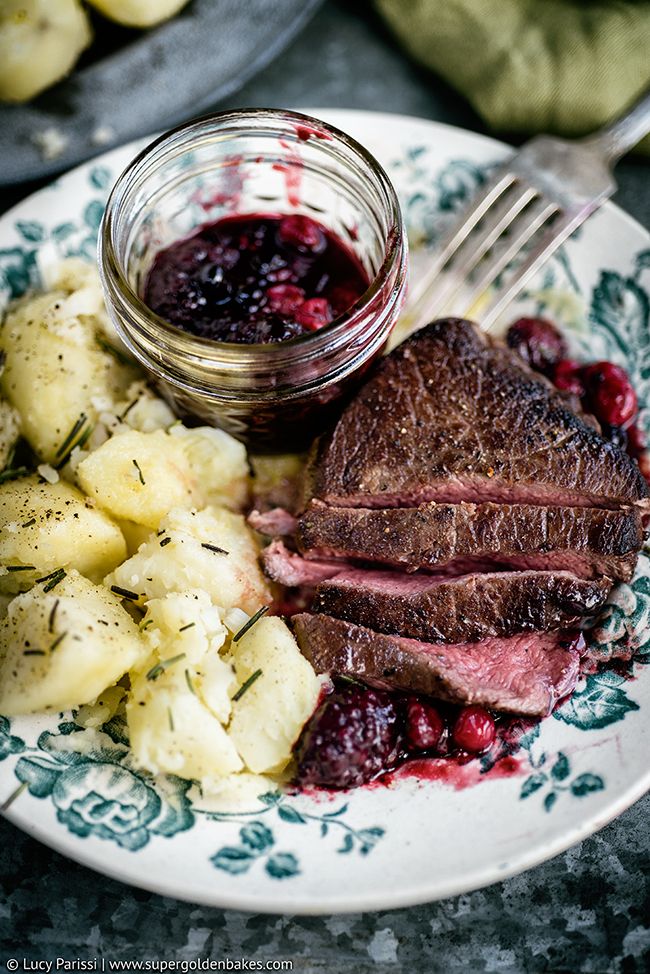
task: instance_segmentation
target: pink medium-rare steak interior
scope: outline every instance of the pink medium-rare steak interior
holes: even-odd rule
[[[463,644],[432,644],[398,636],[382,634],[332,617],[304,613],[293,617],[292,624],[302,652],[318,672],[354,677],[375,687],[414,692],[458,704],[479,704],[496,710],[533,716],[547,716],[560,698],[573,691],[578,677],[580,653],[559,633],[533,633],[504,638],[489,638],[477,643]]]

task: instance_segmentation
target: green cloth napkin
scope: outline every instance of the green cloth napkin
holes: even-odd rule
[[[591,132],[625,111],[650,85],[650,3],[645,0],[376,0],[377,6],[408,51],[419,61],[436,72],[466,97],[492,130],[506,133],[554,133],[571,137]],[[650,155],[650,139],[644,139],[642,150]]]

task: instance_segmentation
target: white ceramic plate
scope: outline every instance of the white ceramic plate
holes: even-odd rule
[[[150,779],[130,767],[127,747],[115,729],[103,734],[77,729],[68,714],[45,718],[0,719],[0,800],[12,794],[19,781],[29,784],[6,813],[17,826],[66,855],[108,875],[163,894],[213,905],[255,911],[309,913],[386,909],[446,897],[489,884],[552,857],[603,826],[650,788],[650,670],[642,664],[650,660],[650,561],[643,555],[634,581],[617,589],[593,638],[605,663],[614,650],[626,649],[636,658],[634,681],[612,668],[586,678],[569,703],[523,738],[517,755],[483,772],[476,760],[452,783],[410,777],[332,797],[262,797],[241,813],[209,815],[186,781]],[[563,324],[579,355],[617,360],[630,370],[640,399],[643,425],[650,426],[650,237],[641,227],[615,207],[607,205],[540,276],[515,310],[543,311]],[[361,112],[321,111],[317,112],[361,141],[383,162],[396,183],[413,242],[431,241],[481,180],[486,168],[506,154],[508,148],[484,137],[423,120]],[[109,186],[139,146],[130,145],[80,167],[26,201],[0,220],[0,298],[19,293],[36,283],[39,256],[81,254],[94,260],[96,232]]]

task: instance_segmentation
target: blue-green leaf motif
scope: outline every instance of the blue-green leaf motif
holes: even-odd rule
[[[550,812],[554,806],[556,802],[558,797],[556,792],[552,791],[547,794],[544,799],[543,807],[546,812]]]
[[[570,775],[570,766],[569,761],[565,754],[559,752],[555,761],[551,768],[551,776],[556,781],[563,781]]]
[[[274,837],[272,831],[261,822],[255,821],[243,827],[240,831],[240,837],[243,845],[259,853],[271,847],[274,843]]]
[[[70,222],[65,222],[54,227],[51,234],[52,239],[57,242],[61,242],[77,232],[77,228],[75,224]]]
[[[281,879],[290,878],[299,874],[300,872],[298,860],[292,853],[280,853],[271,855],[265,864],[265,869],[270,876],[275,879]]]
[[[603,779],[599,776],[589,773],[585,773],[576,778],[571,784],[571,793],[577,797],[583,797],[590,793],[603,790],[605,786]]]
[[[43,798],[51,795],[57,780],[63,769],[55,765],[50,761],[38,755],[24,757],[19,760],[15,768],[15,774],[18,780],[27,784],[30,792],[34,797]]]
[[[95,232],[99,229],[103,215],[104,209],[104,205],[101,201],[93,200],[85,207],[83,216],[84,222],[89,229]]]
[[[111,178],[111,172],[106,166],[96,166],[91,169],[89,180],[93,187],[99,189],[104,189],[109,185]]]
[[[381,838],[385,833],[385,829],[378,827],[372,827],[357,831],[357,838],[362,842],[360,852],[364,855],[368,854],[372,849],[380,837]]]
[[[284,821],[296,824],[305,824],[306,820],[300,812],[291,805],[279,805],[278,812],[279,817]]]
[[[254,854],[241,847],[234,847],[224,846],[210,859],[211,863],[217,868],[226,872],[232,875],[238,875],[247,872],[250,867],[257,857]]]
[[[624,682],[624,678],[617,674],[597,673],[588,676],[584,687],[574,692],[573,696],[561,707],[553,712],[553,716],[557,719],[582,730],[594,730],[601,729],[625,718],[626,714],[638,710],[640,706],[628,697],[626,691],[618,684]]]
[[[4,292],[3,297],[10,301],[19,297],[32,288],[38,285],[38,274],[35,250],[28,250],[18,247],[0,249],[0,291]]]
[[[0,716],[0,762],[11,755],[23,752],[25,749],[25,743],[23,739],[17,736],[11,734],[11,725],[9,720],[5,716]]]
[[[548,779],[546,774],[542,773],[531,774],[523,783],[520,794],[520,799],[525,799],[532,795],[544,785]]]
[[[40,242],[44,240],[46,235],[42,223],[35,221],[17,221],[15,225],[17,230],[26,241],[34,243]]]
[[[605,339],[608,356],[623,363],[630,374],[642,408],[648,401],[647,381],[650,376],[650,331],[649,327],[650,303],[647,294],[633,277],[624,277],[616,271],[602,271],[599,282],[593,293],[589,317],[593,326]]]
[[[353,837],[349,832],[344,835],[343,841],[341,847],[337,851],[341,854],[347,854],[351,852],[354,845],[354,841]]]

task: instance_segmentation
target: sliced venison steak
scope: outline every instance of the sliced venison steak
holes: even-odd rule
[[[650,492],[636,462],[577,415],[548,381],[531,371],[511,349],[485,335],[468,321],[443,318],[418,331],[383,359],[370,379],[344,411],[334,429],[319,441],[308,472],[308,494],[331,505],[353,507],[412,507],[431,500],[456,504],[460,501],[608,507],[644,501]]]
[[[410,571],[424,569],[453,574],[493,568],[568,570],[579,576],[589,578],[606,575],[613,579],[626,581],[631,578],[644,535],[640,511],[632,506],[618,511],[608,509],[460,503],[456,505],[429,503],[413,508],[372,509],[332,507],[314,500],[298,521],[296,538],[298,549],[310,560],[350,559],[382,563]]]
[[[518,635],[507,638],[490,638],[471,644],[434,644],[397,636],[386,635],[327,616],[303,613],[292,617],[292,623],[301,651],[318,673],[355,677],[377,688],[415,692],[453,703],[477,704],[501,711],[540,717],[550,713],[557,701],[574,689],[578,678],[580,654],[559,633],[538,633]]]
[[[510,636],[521,632],[544,631],[577,625],[582,617],[597,612],[604,602],[611,587],[610,579],[583,580],[568,572],[545,572],[535,571],[476,574],[452,577],[347,568],[318,585],[312,606],[313,610],[386,633],[397,634],[432,642],[473,642],[493,636]]]

